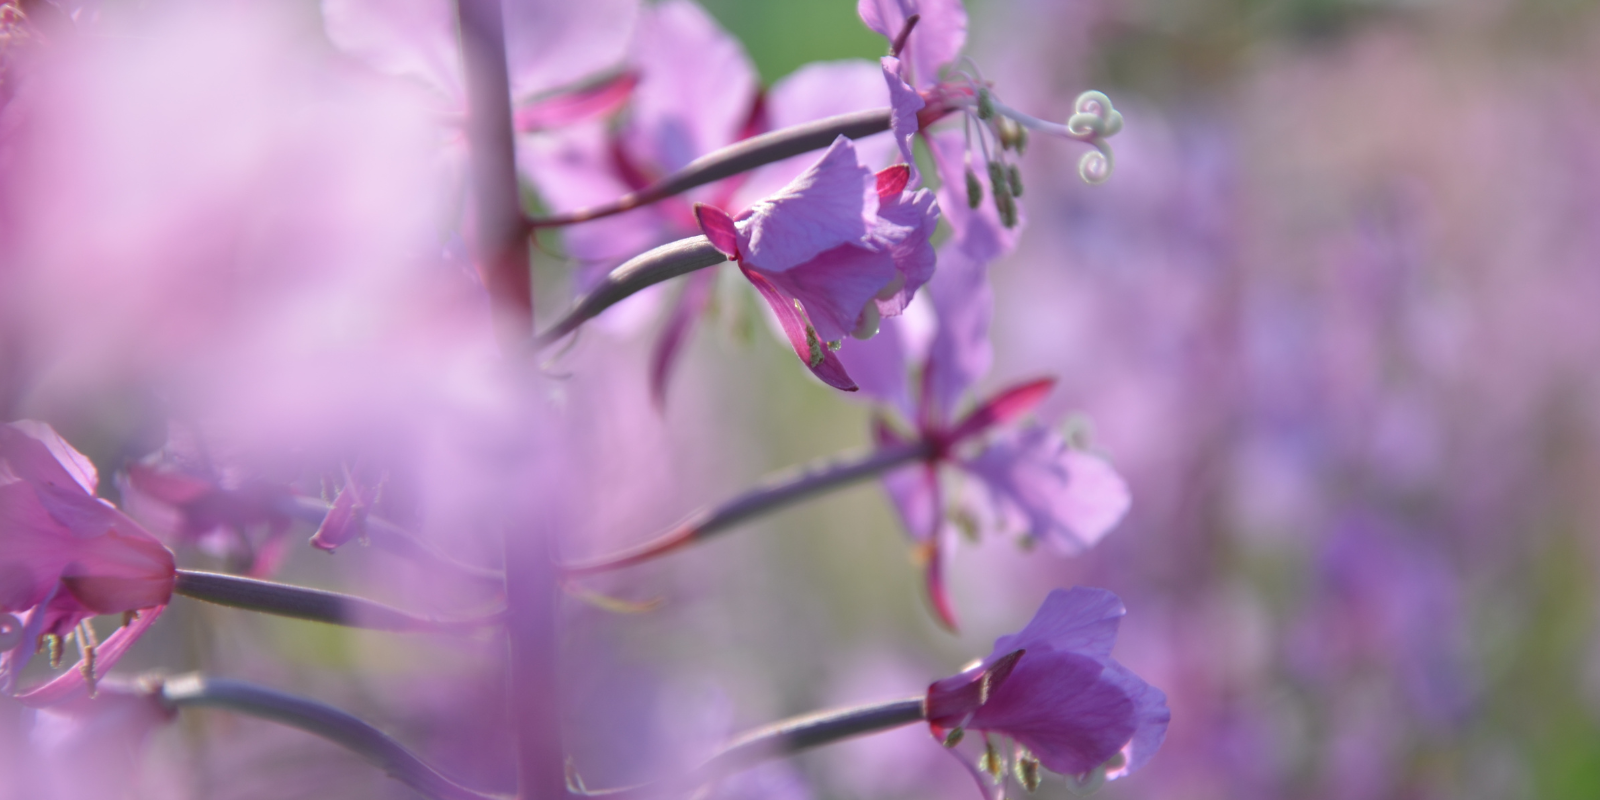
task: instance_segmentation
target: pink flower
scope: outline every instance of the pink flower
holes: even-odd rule
[[[848,392],[858,389],[835,354],[846,334],[866,339],[877,332],[879,318],[900,313],[916,290],[933,275],[934,253],[928,240],[937,225],[938,211],[929,190],[906,191],[910,171],[901,164],[875,174],[860,163],[851,141],[841,135],[814,165],[781,190],[756,203],[736,218],[717,208],[703,204],[695,206],[700,227],[713,245],[739,263],[741,270],[772,308],[797,355],[825,383]]]
[[[121,646],[110,657],[94,662],[95,634],[79,626],[97,614],[120,614],[164,607],[172,595],[176,568],[171,554],[157,539],[111,505],[91,494],[98,479],[93,465],[44,423],[24,421],[0,426],[0,612],[21,613],[21,618],[1,618],[8,630],[20,623],[22,636],[0,659],[0,687],[9,690],[42,636],[62,637],[76,631],[87,662],[97,673],[110,666]]]
[[[1004,779],[1006,760],[1011,760],[1020,783],[1037,785],[1038,766],[1083,780],[1117,779],[1141,767],[1161,745],[1170,717],[1165,695],[1110,657],[1120,617],[1127,613],[1119,597],[1102,589],[1079,588],[1053,591],[1023,631],[997,639],[993,652],[976,666],[930,685],[925,708],[932,734],[951,748],[967,737],[969,730],[983,733],[984,746],[979,765],[990,777],[972,771],[987,795]],[[999,736],[1009,737],[1015,745],[1009,756],[992,739]],[[971,759],[962,759],[971,771]]]

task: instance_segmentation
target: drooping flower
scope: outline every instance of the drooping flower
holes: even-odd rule
[[[920,549],[930,602],[942,623],[953,629],[956,617],[945,593],[942,575],[943,549],[952,515],[977,533],[1022,533],[1026,542],[1042,541],[1071,556],[1093,545],[1121,520],[1131,504],[1127,485],[1103,457],[1070,445],[1060,433],[1035,421],[1021,421],[1048,395],[1053,379],[1026,381],[998,391],[961,414],[956,413],[975,382],[987,372],[992,358],[988,336],[992,302],[984,258],[972,255],[971,245],[993,246],[981,231],[973,241],[948,243],[941,252],[941,266],[928,287],[936,329],[931,340],[918,348],[909,325],[888,324],[880,336],[843,353],[845,365],[860,377],[866,392],[902,417],[901,426],[880,415],[874,426],[874,439],[880,448],[923,442],[929,449],[923,462],[886,474],[884,485],[907,530]],[[953,509],[947,507],[941,466],[968,477]]]
[[[1120,618],[1127,612],[1120,599],[1107,590],[1080,587],[1052,591],[1023,631],[997,639],[992,653],[973,667],[929,686],[925,712],[934,737],[951,749],[977,732],[983,740],[977,763],[962,759],[988,797],[995,798],[1008,770],[1029,790],[1037,787],[1040,767],[1072,777],[1081,784],[1123,777],[1144,765],[1162,744],[1170,717],[1165,695],[1110,657]],[[995,741],[1002,737],[1011,739],[1011,749]]]
[[[720,209],[702,204],[695,208],[701,229],[715,247],[740,264],[740,268],[773,310],[798,357],[826,384],[849,392],[858,389],[836,354],[846,334],[868,339],[877,332],[880,318],[900,314],[918,288],[933,276],[934,253],[929,240],[937,224],[938,210],[928,189],[907,191],[909,169],[902,164],[875,173],[860,163],[851,141],[841,135],[813,166],[780,191],[756,203],[735,218]]]
[[[248,480],[232,485],[219,478],[163,465],[139,462],[128,465],[123,473],[124,500],[130,512],[175,545],[199,546],[223,557],[232,568],[257,578],[275,573],[284,555],[285,536],[293,521],[282,508],[291,495],[287,487],[260,479]]]
[[[627,67],[637,79],[624,112],[615,119],[597,119],[519,137],[519,165],[553,212],[568,213],[603,204],[644,187],[700,157],[752,136],[838,114],[883,107],[886,97],[881,77],[871,62],[850,60],[806,65],[763,91],[753,65],[739,42],[698,5],[688,0],[670,0],[642,9]],[[612,216],[567,226],[562,230],[565,253],[580,262],[579,289],[583,291],[627,259],[654,246],[699,233],[692,205],[701,202],[736,213],[790,182],[815,160],[801,154]],[[717,273],[705,269],[685,278],[656,342],[651,361],[651,388],[655,402],[663,404],[668,380],[697,321],[711,304]],[[609,315],[615,330],[632,332],[660,305],[665,287],[638,293]],[[856,143],[864,164],[885,165],[893,146],[880,134]]]
[[[137,633],[125,626],[102,649],[88,619],[99,614],[124,614],[152,610],[145,623],[170,600],[176,576],[173,556],[158,540],[116,508],[92,495],[98,478],[91,462],[42,422],[25,421],[0,425],[0,614],[3,637],[11,646],[0,657],[0,690],[9,693],[41,640],[49,644],[57,661],[62,640],[74,634],[83,653],[82,678],[68,683],[80,684],[103,673]]]
[[[1079,97],[1072,117],[1064,124],[1050,123],[1004,105],[968,58],[957,64],[966,39],[967,15],[960,0],[858,0],[858,15],[867,26],[890,41],[890,55],[882,59],[883,74],[890,92],[894,133],[906,161],[912,162],[911,139],[919,133],[925,138],[941,178],[940,201],[959,236],[973,224],[989,226],[1008,251],[1023,215],[1018,201],[1024,190],[1016,161],[1026,148],[1026,129],[1089,143],[1096,148],[1080,162],[1080,176],[1095,184],[1109,177],[1112,154],[1106,139],[1121,130],[1121,117],[1103,94],[1088,91]],[[952,111],[959,112],[963,125],[933,132],[928,127]],[[988,180],[990,204],[982,203],[984,192],[980,173]]]

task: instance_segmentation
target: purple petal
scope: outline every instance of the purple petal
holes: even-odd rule
[[[823,252],[811,259],[784,272],[764,273],[773,283],[801,302],[818,335],[825,341],[839,341],[850,335],[867,304],[896,276],[895,264],[890,254],[852,245],[843,245]]]
[[[886,107],[889,101],[881,70],[871,62],[859,59],[808,64],[776,83],[767,94],[765,111],[773,130],[841,114]],[[767,195],[774,193],[803,173],[815,160],[814,154],[802,154],[761,167],[749,174],[729,208],[743,208]],[[861,162],[872,168],[890,163],[896,148],[888,131],[854,141]]]
[[[1104,459],[1069,447],[1055,431],[1036,424],[997,438],[974,458],[962,461],[962,466],[981,479],[1003,512],[1020,517],[1031,535],[1049,541],[1064,553],[1073,554],[1093,545],[1123,518],[1130,504],[1128,486]]]
[[[1051,592],[1033,618],[1021,632],[997,638],[991,658],[1016,650],[1072,652],[1102,658],[1109,658],[1125,608],[1121,600],[1113,593],[1103,589],[1084,587],[1075,587],[1069,590],[1058,589]]]
[[[1006,734],[1033,751],[1045,767],[1060,774],[1075,775],[1091,771],[1121,750],[1134,736],[1138,729],[1137,713],[1139,709],[1124,682],[1125,670],[1117,671],[1099,659],[1068,652],[1029,652],[1018,663],[1007,679],[974,714],[969,727]]]
[[[898,319],[887,319],[882,322],[878,334],[866,340],[852,342],[839,353],[842,362],[859,385],[862,392],[874,399],[892,406],[908,419],[912,414],[907,374],[909,358],[905,336]]]
[[[849,139],[840,135],[820,159],[809,169],[777,193],[752,205],[749,216],[740,225],[740,250],[744,263],[770,274],[782,272],[803,264],[823,252],[845,244],[861,244],[875,223],[878,206],[874,174],[860,163]]]
[[[905,163],[915,165],[911,144],[911,140],[920,128],[917,113],[925,107],[924,99],[900,77],[900,60],[892,57],[883,57],[880,61],[889,93],[894,137]]]
[[[1103,679],[1117,684],[1134,702],[1133,720],[1136,727],[1133,737],[1122,749],[1125,759],[1124,766],[1107,772],[1107,779],[1112,780],[1126,776],[1143,766],[1160,747],[1164,740],[1171,715],[1163,692],[1147,683],[1117,662],[1108,662]]]
[[[929,351],[924,381],[927,395],[923,402],[930,404],[935,421],[949,421],[960,398],[974,382],[989,370],[992,359],[989,331],[993,304],[992,290],[987,279],[987,259],[975,258],[953,241],[941,248],[938,259],[939,265],[929,284],[929,292],[938,321],[938,326]]]
[[[518,138],[517,160],[524,177],[537,187],[542,198],[552,211],[567,212],[608,202],[638,187],[631,184],[606,126],[596,123]],[[581,262],[602,266],[594,280],[615,265],[674,236],[686,235],[685,229],[669,220],[667,204],[657,204],[611,217],[570,226],[563,230],[563,242],[568,254]]]
[[[454,5],[448,0],[323,0],[322,9],[325,30],[330,41],[339,49],[383,73],[419,79],[464,110],[462,71],[455,32]]]
[[[888,201],[880,201],[878,225],[874,229],[871,239],[874,246],[888,250],[893,258],[896,270],[904,279],[899,290],[887,298],[878,300],[879,313],[886,317],[896,316],[903,312],[919,288],[933,277],[937,258],[930,240],[937,227],[940,211],[931,192],[923,189],[909,195],[902,194]]]
[[[518,0],[504,4],[508,68],[513,96],[526,98],[619,66],[624,60],[638,14],[638,0],[585,0],[578,2],[563,0]]]
[[[736,141],[746,123],[759,87],[753,67],[742,46],[697,5],[686,0],[669,0],[646,9],[640,18],[633,59],[641,78],[633,99],[630,124],[626,137],[631,151],[649,159],[662,173],[679,170],[695,158]]]
[[[883,477],[883,484],[909,536],[915,541],[929,543],[935,541],[942,520],[936,468],[927,464],[918,464],[888,473]]]
[[[701,270],[688,276],[680,296],[653,349],[650,368],[650,383],[652,400],[658,410],[664,408],[668,383],[694,322],[702,315],[710,299],[716,280],[716,272],[711,270]]]
[[[960,0],[858,0],[858,13],[866,25],[892,42],[901,34],[907,18],[916,13],[920,18],[901,54],[902,59],[909,59],[914,67],[916,86],[929,86],[938,80],[940,67],[956,59],[966,42],[967,16]]]
[[[858,387],[853,382],[835,353],[821,340],[805,315],[795,304],[793,298],[787,296],[762,274],[741,265],[741,271],[771,308],[776,316],[795,353],[820,380],[833,387],[845,391],[856,391]]]

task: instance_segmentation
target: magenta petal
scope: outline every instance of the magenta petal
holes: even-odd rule
[[[891,254],[852,245],[844,245],[823,252],[807,262],[783,272],[765,274],[775,285],[801,302],[818,335],[825,341],[838,341],[850,335],[867,305],[897,275]]]
[[[926,105],[921,95],[900,77],[900,60],[893,57],[882,57],[880,61],[889,91],[893,134],[905,163],[913,166],[915,162],[911,142],[920,127],[918,114]]]
[[[593,86],[586,86],[521,103],[514,109],[514,126],[519,133],[526,133],[569,126],[577,123],[611,114],[627,102],[638,84],[638,76],[631,72],[624,72]]]
[[[1033,618],[1021,632],[997,638],[993,653],[1003,653],[1018,649],[1069,651],[1097,657],[1109,658],[1125,608],[1121,600],[1112,592],[1102,589],[1083,587],[1075,587],[1069,590],[1055,590],[1051,592]]]
[[[1073,554],[1093,545],[1121,520],[1131,504],[1127,485],[1104,459],[1069,447],[1055,431],[1036,424],[997,438],[974,458],[961,462],[962,466],[981,479],[1003,513],[1020,518],[1030,534],[1051,543],[1064,553]]]
[[[694,322],[701,316],[709,302],[716,279],[716,271],[702,270],[688,276],[682,292],[652,351],[650,370],[650,384],[652,400],[658,410],[664,409],[668,382]]]
[[[953,633],[959,630],[953,606],[950,601],[944,579],[942,549],[936,541],[927,550],[927,561],[924,567],[927,597],[936,619],[945,629]]]
[[[949,434],[949,441],[953,443],[977,434],[1021,416],[1034,409],[1048,394],[1056,382],[1054,378],[1044,378],[1009,387],[999,392],[966,415]]]
[[[1113,780],[1125,776],[1143,766],[1155,753],[1163,742],[1171,717],[1165,693],[1142,680],[1120,664],[1114,661],[1108,663],[1102,679],[1117,685],[1132,699],[1134,706],[1133,719],[1135,730],[1132,739],[1121,749],[1127,760],[1123,766],[1107,772],[1107,780]]]
[[[701,231],[715,248],[731,260],[739,260],[740,256],[738,233],[733,219],[722,209],[702,203],[695,203],[694,214]]]
[[[874,224],[878,210],[874,173],[860,164],[850,139],[840,135],[819,160],[782,190],[753,204],[739,228],[741,258],[744,263],[770,273],[778,273],[803,264],[823,252],[845,244],[861,244]]]
[[[786,296],[763,275],[741,264],[741,271],[754,286],[776,315],[784,332],[796,354],[819,379],[830,386],[845,391],[854,391],[858,389],[835,354],[820,337],[792,298]]]

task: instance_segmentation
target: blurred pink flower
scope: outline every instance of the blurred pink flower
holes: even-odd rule
[[[92,495],[98,477],[92,464],[43,423],[24,421],[0,426],[0,612],[20,612],[20,634],[7,650],[0,665],[0,684],[8,691],[31,656],[41,636],[64,637],[77,629],[80,646],[98,674],[116,658],[93,659],[94,635],[79,626],[98,614],[119,614],[162,607],[171,599],[176,573],[172,554],[154,537],[111,505]]]

